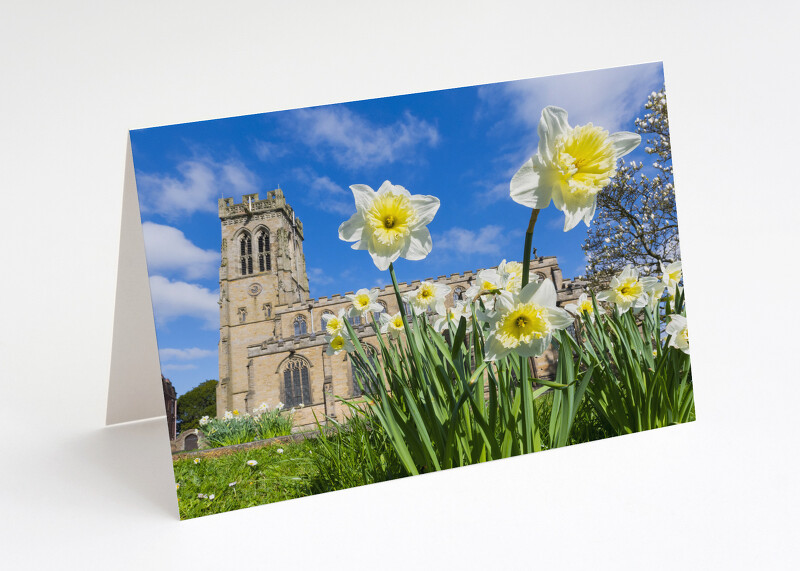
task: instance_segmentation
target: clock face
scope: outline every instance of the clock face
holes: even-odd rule
[[[262,291],[262,287],[259,283],[254,283],[249,286],[248,290],[251,296],[256,296]]]

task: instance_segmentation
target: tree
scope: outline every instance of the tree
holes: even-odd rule
[[[644,164],[633,161],[627,164],[621,160],[609,186],[598,194],[596,213],[583,246],[587,261],[587,279],[593,289],[600,289],[628,264],[632,264],[646,275],[659,273],[661,262],[668,263],[680,258],[673,172],[665,91],[663,86],[660,91],[651,93],[645,105],[646,115],[635,120],[637,132],[645,136],[652,135],[646,141],[645,151],[655,158],[650,171],[652,178],[642,171]]]
[[[177,414],[178,432],[194,428],[198,428],[200,419],[204,416],[209,416],[213,418],[216,414],[216,390],[217,380],[212,379],[204,382],[179,397],[177,401]]]

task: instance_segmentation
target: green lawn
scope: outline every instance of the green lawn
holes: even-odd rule
[[[312,493],[311,480],[318,470],[312,461],[314,444],[308,440],[243,451],[225,455],[200,457],[197,463],[191,458],[175,457],[174,464],[180,515],[181,520],[305,496]],[[246,463],[252,459],[258,464],[252,467]],[[200,493],[208,497],[198,497]]]

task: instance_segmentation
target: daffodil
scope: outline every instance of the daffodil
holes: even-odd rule
[[[670,335],[669,346],[673,347],[682,351],[688,355],[689,353],[689,344],[687,323],[687,319],[683,315],[675,314],[667,316],[670,320],[665,328],[665,332]]]
[[[549,280],[527,284],[518,295],[506,291],[496,296],[495,310],[488,315],[490,327],[490,332],[486,341],[486,361],[494,361],[500,359],[513,352],[523,357],[529,357],[541,355],[551,343],[552,333],[557,330],[564,329],[573,323],[573,317],[563,309],[556,306],[557,296],[553,283]]]
[[[610,183],[610,179],[616,174],[617,160],[629,153],[641,143],[640,135],[629,132],[618,132],[610,135],[607,130],[589,123],[585,125],[572,127],[568,123],[566,110],[550,105],[543,110],[538,127],[538,153],[524,163],[511,180],[510,187],[511,198],[517,203],[536,209],[546,208],[552,200],[556,207],[565,213],[564,231],[570,230],[582,219],[588,227],[595,213],[597,194]]]
[[[341,308],[336,316],[329,313],[324,325],[326,333],[330,336],[335,336],[341,334],[345,329],[346,309]]]
[[[662,272],[662,282],[669,292],[671,296],[674,296],[675,292],[682,277],[682,265],[681,261],[676,261],[666,265],[662,262],[660,263]]]
[[[202,426],[209,424],[210,420],[209,416],[203,416],[199,421],[199,425]]]
[[[468,299],[475,299],[481,291],[490,291],[502,289],[504,281],[495,268],[480,270],[477,274],[475,279],[467,290],[466,295]]]
[[[564,305],[566,310],[574,315],[588,317],[594,320],[594,305],[591,298],[586,293],[582,293],[579,297],[576,303]],[[598,307],[599,313],[603,313],[602,307]]]
[[[649,277],[639,278],[639,271],[628,264],[619,275],[612,278],[610,284],[610,288],[601,292],[596,296],[598,300],[614,303],[622,314],[631,309],[640,309],[648,303],[650,293],[656,290],[660,282],[657,278]]]
[[[349,187],[353,193],[357,212],[339,227],[339,238],[348,242],[354,242],[352,249],[368,251],[379,270],[387,270],[389,265],[400,257],[410,260],[420,260],[425,258],[432,249],[432,239],[426,226],[433,220],[440,203],[437,197],[422,195],[412,195],[404,187],[385,181],[377,192],[367,185],[359,184]]]
[[[514,261],[507,262],[503,260],[497,269],[497,273],[500,277],[503,287],[507,290],[513,293],[517,293],[520,291],[521,287],[523,268],[522,263]]]
[[[328,344],[326,351],[326,355],[332,356],[337,355],[343,351],[350,352],[353,350],[353,345],[350,339],[342,333],[340,333],[335,336],[326,336],[325,340]]]
[[[429,310],[434,310],[438,313],[443,313],[445,305],[445,297],[449,294],[451,290],[450,286],[435,283],[427,281],[423,281],[418,289],[405,294],[405,301],[410,304],[415,313],[423,313]]]
[[[433,322],[433,328],[437,331],[443,332],[448,329],[449,324],[453,324],[454,327],[458,327],[463,316],[466,320],[468,332],[471,327],[471,308],[469,303],[465,301],[458,301],[453,307],[445,308]]]
[[[345,297],[353,303],[348,312],[350,317],[363,316],[371,312],[380,312],[384,308],[377,302],[377,298],[380,293],[378,289],[369,290],[363,288],[358,290],[355,294],[349,294]]]
[[[392,315],[383,312],[380,316],[380,331],[384,334],[396,338],[400,336],[404,329],[404,326],[402,316],[400,312]]]
[[[227,420],[232,420],[234,416],[232,412],[230,411],[225,411],[224,415],[223,416],[223,420],[229,421]]]

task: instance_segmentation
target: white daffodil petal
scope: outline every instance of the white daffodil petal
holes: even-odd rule
[[[377,192],[377,194],[382,194],[393,191],[396,187],[396,185],[394,185],[389,181],[387,180],[382,183]]]
[[[364,218],[360,211],[358,211],[350,217],[350,218],[339,226],[339,237],[341,240],[349,242],[361,240],[364,227]]]
[[[543,109],[537,131],[539,138],[539,154],[547,160],[552,159],[552,150],[558,137],[562,135],[569,130],[568,118],[566,110],[553,106],[549,106]]]
[[[596,201],[593,201],[591,205],[588,208],[584,209],[583,220],[587,227],[589,227],[592,219],[593,219],[596,211]]]
[[[548,347],[551,341],[550,335],[540,339],[536,339],[527,344],[520,344],[515,350],[521,357],[535,357],[541,355]]]
[[[609,138],[612,144],[615,154],[615,158],[618,159],[626,155],[636,148],[641,142],[641,135],[625,131],[611,134]]]
[[[417,216],[416,227],[427,225],[432,221],[440,206],[440,200],[434,196],[422,195],[411,196],[410,200],[412,207],[416,210]]]
[[[575,227],[583,218],[583,210],[570,210],[564,209],[565,220],[564,225],[564,232],[568,231]]]
[[[551,200],[551,191],[549,186],[541,185],[539,177],[534,168],[532,160],[527,160],[511,179],[510,186],[510,195],[513,200],[518,203],[531,208],[543,209],[547,207]]]
[[[406,247],[399,255],[408,260],[420,260],[425,258],[432,250],[432,239],[430,233],[427,228],[423,227],[412,232],[410,238]]]
[[[533,290],[529,298],[529,301],[542,306],[553,307],[557,304],[557,295],[553,281],[546,279],[540,282],[528,284],[522,291],[526,291],[531,285],[539,286]],[[521,302],[524,299],[521,291],[520,298]]]
[[[357,211],[360,212],[368,209],[375,197],[375,191],[367,185],[361,184],[356,184],[349,187],[353,193]]]
[[[552,326],[558,329],[565,329],[574,323],[574,317],[565,310],[561,308],[549,308],[548,318]]]

